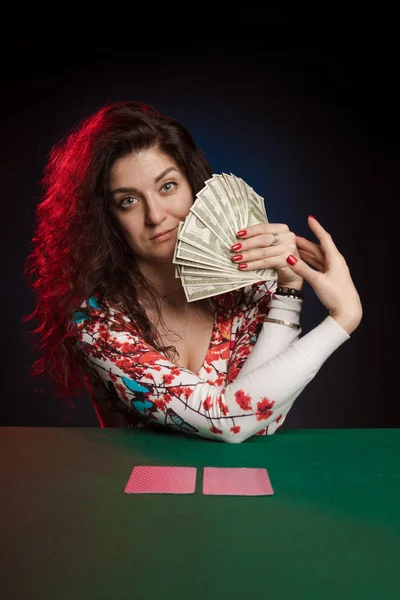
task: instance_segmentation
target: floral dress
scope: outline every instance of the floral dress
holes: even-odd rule
[[[274,296],[272,282],[263,282],[244,287],[244,300],[235,306],[235,291],[221,294],[215,317],[210,344],[201,368],[195,373],[168,360],[164,354],[157,351],[142,338],[136,324],[116,305],[108,303],[109,317],[94,295],[90,300],[90,314],[84,301],[72,317],[71,326],[75,337],[77,354],[101,427],[128,427],[163,426],[172,428],[186,434],[234,443],[241,442],[254,435],[274,434],[282,424],[295,399],[315,374],[328,355],[349,336],[329,317],[310,334],[322,327],[323,331],[312,343],[313,348],[320,339],[322,353],[316,349],[310,361],[310,348],[300,346],[310,333],[300,339],[301,330],[265,322],[267,314],[298,323],[302,300]],[[330,344],[322,343],[330,331]],[[291,368],[296,374],[293,381]]]

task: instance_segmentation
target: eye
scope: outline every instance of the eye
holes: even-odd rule
[[[164,184],[163,185],[161,189],[166,192],[168,193],[172,191],[177,185],[177,183],[173,181],[169,181]]]
[[[125,197],[119,202],[119,206],[126,208],[134,205],[137,201],[137,199],[132,196],[128,196],[130,197]],[[124,204],[125,201],[131,201],[131,202]]]

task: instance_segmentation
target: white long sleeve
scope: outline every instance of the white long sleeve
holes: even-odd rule
[[[236,380],[231,385],[230,394],[235,394],[237,385],[247,390],[264,390],[266,398],[274,400],[274,411],[279,408],[279,412],[286,414],[293,404],[295,400],[333,352],[350,337],[336,322],[332,317],[328,316],[324,321],[301,338],[291,344],[287,349],[264,363],[260,363],[264,338],[269,335],[265,325],[259,336],[257,347],[257,353],[253,352],[246,363],[246,371],[240,374]],[[252,423],[239,438],[231,441],[242,441],[257,432],[257,424]],[[257,397],[261,394],[257,392]]]
[[[262,332],[262,338],[259,337],[256,344],[253,349],[251,355],[244,364],[241,370],[241,375],[246,374],[260,365],[264,364],[270,359],[284,351],[288,346],[299,338],[301,334],[301,326],[298,330],[287,326],[266,321],[263,323]],[[283,296],[273,296],[269,304],[269,310],[268,317],[274,319],[281,320],[296,324],[300,324],[300,316],[303,300],[299,299],[295,299]]]

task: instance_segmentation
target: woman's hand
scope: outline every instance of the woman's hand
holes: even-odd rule
[[[349,334],[356,329],[362,318],[363,311],[359,295],[352,280],[348,266],[343,256],[338,250],[331,236],[314,217],[309,216],[308,225],[321,244],[314,243],[302,237],[296,236],[296,240],[300,258],[288,256],[287,261],[293,271],[297,276],[302,277],[310,284],[319,299],[328,310],[331,317],[335,319],[342,328]]]
[[[275,268],[278,276],[278,285],[289,287],[299,290],[303,287],[303,278],[289,267],[286,261],[288,254],[300,257],[296,244],[296,237],[294,233],[290,231],[287,225],[283,224],[260,223],[255,225],[249,226],[244,230],[238,232],[238,240],[232,247],[232,261],[236,263],[239,269],[245,271],[261,270],[271,268]]]

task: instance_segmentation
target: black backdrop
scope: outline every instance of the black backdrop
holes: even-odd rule
[[[396,236],[398,152],[398,125],[397,66],[392,48],[357,44],[353,48],[335,47],[270,46],[264,41],[191,40],[175,44],[133,44],[127,48],[66,48],[17,44],[3,48],[1,107],[1,161],[3,270],[2,293],[2,344],[3,388],[0,425],[45,426],[98,426],[88,395],[76,401],[75,410],[61,402],[47,376],[31,377],[30,366],[38,356],[32,351],[31,325],[21,319],[34,309],[34,300],[23,277],[23,265],[30,247],[40,176],[50,147],[80,118],[91,113],[107,101],[130,99],[147,102],[185,123],[207,155],[215,172],[232,172],[249,182],[265,199],[269,221],[288,223],[297,234],[308,235],[307,214],[314,214],[331,233],[348,262],[364,306],[364,320],[348,342],[332,355],[295,403],[285,423],[285,428],[377,427],[399,427],[397,380],[397,308],[399,297],[397,282],[400,260]],[[305,332],[319,322],[326,313],[307,285],[302,325]]]

